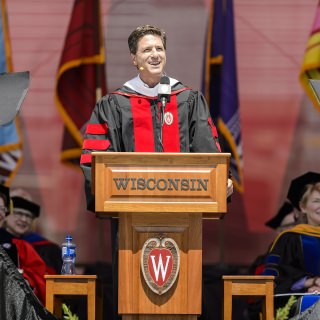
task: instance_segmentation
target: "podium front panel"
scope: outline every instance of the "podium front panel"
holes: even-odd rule
[[[93,152],[95,167],[94,173],[96,204],[97,215],[108,216],[117,216],[119,212],[166,212],[205,213],[207,217],[218,218],[226,212],[226,192],[230,154],[186,153],[129,153]]]
[[[120,214],[119,243],[119,272],[118,276],[119,288],[119,314],[151,314],[156,315],[173,314],[192,314],[197,315],[201,314],[202,270],[202,219],[201,214],[185,214],[179,213],[173,214],[165,213],[161,214],[129,213]],[[173,286],[164,295],[158,295],[150,290],[142,276],[140,263],[142,246],[147,239],[155,236],[158,234],[164,234],[169,237],[174,239],[179,248],[180,254],[180,269],[179,274]]]

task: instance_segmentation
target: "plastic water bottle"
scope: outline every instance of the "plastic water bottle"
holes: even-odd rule
[[[63,263],[61,271],[61,274],[65,274],[69,275],[71,274],[75,274],[75,265],[76,251],[76,247],[75,243],[72,242],[72,237],[71,235],[67,235],[65,241],[62,245],[62,257]]]

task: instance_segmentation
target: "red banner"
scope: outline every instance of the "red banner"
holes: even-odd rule
[[[55,96],[56,104],[65,124],[61,157],[62,161],[78,165],[82,147],[84,127],[89,119],[94,106],[97,100],[106,93],[105,66],[105,53],[101,22],[100,7],[99,0],[75,0],[58,71]]]

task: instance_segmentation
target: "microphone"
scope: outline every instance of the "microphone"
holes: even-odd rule
[[[170,102],[170,98],[171,90],[170,81],[169,77],[165,76],[162,76],[160,80],[158,91],[158,99],[161,103],[162,108],[164,109],[166,105],[167,102]]]
[[[164,112],[167,102],[170,102],[170,98],[171,90],[170,81],[169,77],[166,76],[162,76],[158,87],[158,101],[160,101],[160,122],[161,128],[160,132],[159,141],[163,152],[164,150],[162,142],[163,138],[163,134],[162,129],[163,131],[164,117]]]

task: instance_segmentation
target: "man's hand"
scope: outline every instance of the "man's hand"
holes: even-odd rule
[[[228,179],[227,184],[227,197],[231,196],[233,192],[233,183],[231,179]]]

